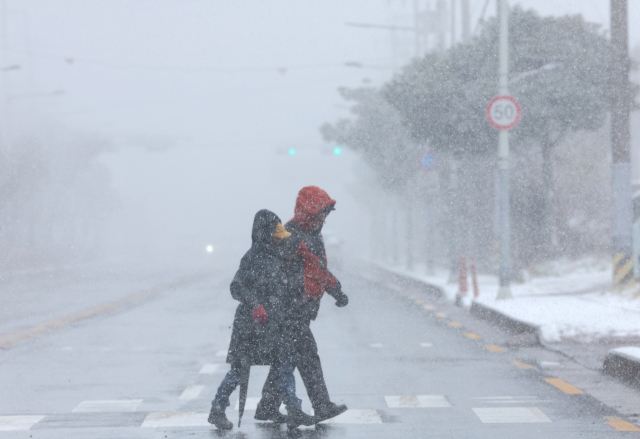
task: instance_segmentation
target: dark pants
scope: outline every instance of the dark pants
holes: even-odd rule
[[[312,405],[315,412],[322,411],[325,406],[330,402],[329,396],[324,379],[316,342],[308,324],[303,323],[296,326],[292,349],[294,367],[297,367],[305,386]],[[277,369],[272,366],[262,391],[262,398],[259,404],[259,410],[263,410],[268,411],[277,410],[283,399],[283,395],[280,393],[277,379],[278,373]]]
[[[276,390],[281,395],[287,409],[294,409],[301,410],[301,400],[296,397],[295,381],[293,373],[294,369],[291,364],[285,364],[279,363],[271,366],[270,372],[274,372],[273,378]],[[231,368],[221,383],[217,391],[215,398],[212,402],[212,407],[219,412],[224,412],[230,404],[229,398],[232,393],[241,382],[241,364],[237,363],[231,365]]]

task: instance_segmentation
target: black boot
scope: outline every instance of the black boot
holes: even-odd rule
[[[230,422],[226,416],[225,412],[217,410],[213,407],[212,407],[208,418],[208,422],[216,426],[220,430],[229,430],[233,428],[233,423]]]
[[[310,426],[316,423],[315,417],[308,415],[300,410],[287,408],[287,415],[286,420],[288,429],[294,429],[301,425]]]
[[[337,405],[334,403],[330,402],[323,405],[321,409],[318,410],[314,413],[316,421],[314,422],[318,423],[323,421],[337,416],[343,413],[347,410],[347,406],[343,404],[344,405]]]
[[[262,421],[272,421],[277,424],[287,423],[287,417],[281,413],[277,407],[274,408],[259,404],[254,415],[254,419]]]

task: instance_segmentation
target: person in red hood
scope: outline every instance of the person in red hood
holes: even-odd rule
[[[295,328],[296,335],[293,350],[293,365],[298,368],[314,410],[315,417],[318,422],[334,417],[347,410],[346,405],[338,405],[330,401],[329,395],[324,379],[316,342],[310,327],[310,322],[316,319],[320,305],[320,300],[326,292],[335,299],[336,306],[341,307],[348,305],[348,297],[342,290],[340,283],[328,269],[325,248],[321,232],[324,222],[331,211],[335,209],[336,202],[321,188],[314,186],[307,186],[300,190],[295,205],[294,218],[284,225],[289,233],[293,233],[292,242],[297,242],[297,238],[301,238],[300,244],[293,258],[285,270],[287,275],[290,297],[295,297],[295,303],[291,304],[292,314],[291,323]],[[262,398],[256,410],[255,419],[282,422],[282,416],[278,410],[282,398],[278,392],[275,371],[271,369],[262,391]]]

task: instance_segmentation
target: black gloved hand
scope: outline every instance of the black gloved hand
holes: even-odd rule
[[[346,306],[349,302],[347,295],[341,291],[333,297],[337,298],[336,299],[335,305],[338,307],[342,307]]]

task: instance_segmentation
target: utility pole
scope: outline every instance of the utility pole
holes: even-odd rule
[[[630,143],[630,131],[628,91],[629,83],[628,32],[627,0],[610,0],[611,16],[611,43],[614,58],[613,62],[610,87],[612,100],[611,123],[612,171],[612,235],[613,267],[613,284],[623,286],[633,282],[632,236],[632,209]]]
[[[499,132],[498,170],[499,174],[499,219],[500,231],[499,244],[500,248],[499,289],[496,299],[507,299],[513,297],[510,287],[511,270],[510,251],[509,173],[509,131],[505,129]],[[499,8],[500,29],[499,38],[499,94],[503,96],[509,95],[508,86],[509,79],[508,60],[508,19],[509,13],[508,0],[499,0]]]

